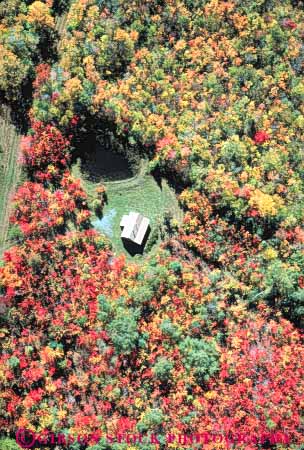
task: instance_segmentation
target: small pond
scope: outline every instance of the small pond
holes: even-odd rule
[[[123,149],[117,146],[111,149],[109,142],[99,139],[95,136],[90,136],[82,143],[76,154],[80,161],[80,169],[84,178],[96,183],[100,182],[122,180],[131,178],[136,172],[135,164],[131,163],[123,153]]]
[[[114,234],[115,221],[115,217],[117,213],[116,209],[112,208],[105,213],[102,218],[98,219],[98,218],[92,222],[93,227],[97,230],[105,234],[110,238],[113,238]]]

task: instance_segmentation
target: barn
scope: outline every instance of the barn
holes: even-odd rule
[[[142,214],[131,211],[128,215],[124,215],[121,220],[120,225],[122,229],[121,235],[121,239],[130,241],[140,246],[141,246],[143,242],[147,232],[149,228],[150,223],[149,219],[143,216]]]

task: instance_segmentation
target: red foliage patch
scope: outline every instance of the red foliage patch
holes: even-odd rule
[[[268,140],[270,139],[270,137],[267,132],[266,132],[262,130],[261,131],[257,131],[255,134],[254,139],[255,144],[262,144]]]

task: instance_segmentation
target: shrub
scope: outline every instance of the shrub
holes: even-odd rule
[[[107,328],[117,354],[129,354],[136,348],[138,341],[139,335],[137,329],[137,321],[133,314],[128,310],[120,308],[115,312],[115,317],[110,323]]]
[[[162,357],[157,360],[157,361],[153,368],[153,372],[156,378],[158,378],[160,381],[165,382],[170,378],[171,372],[174,366],[172,362],[166,358]]]
[[[178,345],[182,354],[183,354],[185,367],[187,371],[193,370],[198,383],[201,384],[207,382],[211,376],[213,376],[219,369],[219,354],[213,341],[209,342],[205,340],[187,337]]]

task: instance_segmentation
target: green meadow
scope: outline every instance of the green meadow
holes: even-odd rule
[[[98,217],[94,214],[92,221],[94,228],[103,233],[110,238],[115,252],[120,253],[124,253],[128,259],[134,258],[139,259],[145,256],[156,249],[161,241],[161,231],[166,215],[169,215],[178,222],[181,220],[182,216],[174,190],[170,187],[165,179],[157,181],[147,172],[147,162],[141,161],[140,169],[136,175],[130,178],[112,181],[107,181],[103,180],[98,183],[87,178],[81,171],[81,165],[79,159],[72,169],[75,176],[81,178],[89,198],[90,204],[96,197],[96,188],[102,184],[106,187],[107,201],[103,209],[102,217]],[[120,237],[121,232],[120,223],[122,216],[129,213],[131,211],[137,211],[150,219],[151,231],[147,241],[143,255],[136,255],[132,257],[125,248]]]

